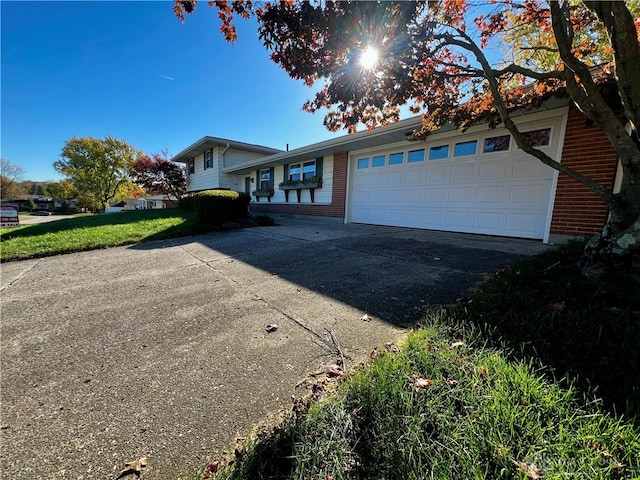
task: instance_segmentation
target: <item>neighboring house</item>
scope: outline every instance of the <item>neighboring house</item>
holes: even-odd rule
[[[57,198],[55,199],[54,200],[54,209],[57,209],[55,210],[66,208],[70,210],[77,210],[76,200],[75,198],[61,199]]]
[[[53,211],[55,203],[53,198],[41,195],[27,195],[23,198],[17,199],[3,200],[3,203],[9,203],[13,205],[17,205],[20,211],[31,210],[30,203],[28,202],[32,201],[35,205],[34,209],[40,210]]]
[[[253,194],[252,211],[323,216],[350,222],[539,239],[545,242],[560,242],[572,237],[593,235],[603,226],[608,213],[606,204],[587,188],[521,151],[504,128],[489,129],[486,124],[477,125],[462,133],[451,128],[444,128],[430,135],[426,141],[416,141],[410,133],[420,126],[421,117],[415,117],[367,132],[343,136],[289,151],[282,151],[206,136],[175,156],[172,160],[187,164],[189,192],[215,188],[227,188]],[[565,100],[551,99],[539,109],[514,117],[515,122],[537,147],[610,188],[617,184],[617,155],[604,133]],[[304,178],[308,183],[295,183]]]
[[[156,195],[152,196],[148,196],[135,199],[136,206],[134,207],[137,209],[156,209],[173,208],[177,207],[177,199],[174,198],[167,195]],[[130,200],[127,200],[128,205]]]

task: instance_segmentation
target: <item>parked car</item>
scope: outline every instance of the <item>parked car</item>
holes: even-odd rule
[[[31,215],[42,216],[48,216],[52,214],[48,211],[42,210],[35,210],[31,212]]]

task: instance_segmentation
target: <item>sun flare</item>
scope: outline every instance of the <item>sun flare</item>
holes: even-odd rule
[[[374,47],[369,46],[361,53],[359,61],[360,66],[365,69],[369,70],[373,68],[376,64],[378,60],[378,52]]]

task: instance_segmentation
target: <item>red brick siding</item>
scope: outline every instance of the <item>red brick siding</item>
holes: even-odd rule
[[[561,162],[588,176],[608,188],[612,188],[617,164],[617,155],[612,145],[600,128],[594,125],[587,125],[587,119],[579,110],[572,105],[569,111]],[[585,186],[565,175],[559,174],[550,233],[573,236],[590,236],[598,232],[603,226],[608,214],[608,208],[600,198]]]
[[[348,163],[348,152],[341,152],[334,154],[333,165],[333,179],[332,200],[330,205],[320,205],[309,203],[275,203],[271,204],[267,203],[252,203],[251,208],[252,212],[295,214],[344,218],[345,214],[346,198],[347,169]],[[290,195],[290,199],[295,197],[295,195]]]

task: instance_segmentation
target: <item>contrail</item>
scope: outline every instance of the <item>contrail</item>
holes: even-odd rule
[[[164,75],[161,74],[160,77],[168,80],[172,80],[172,81],[176,79],[170,76]]]

